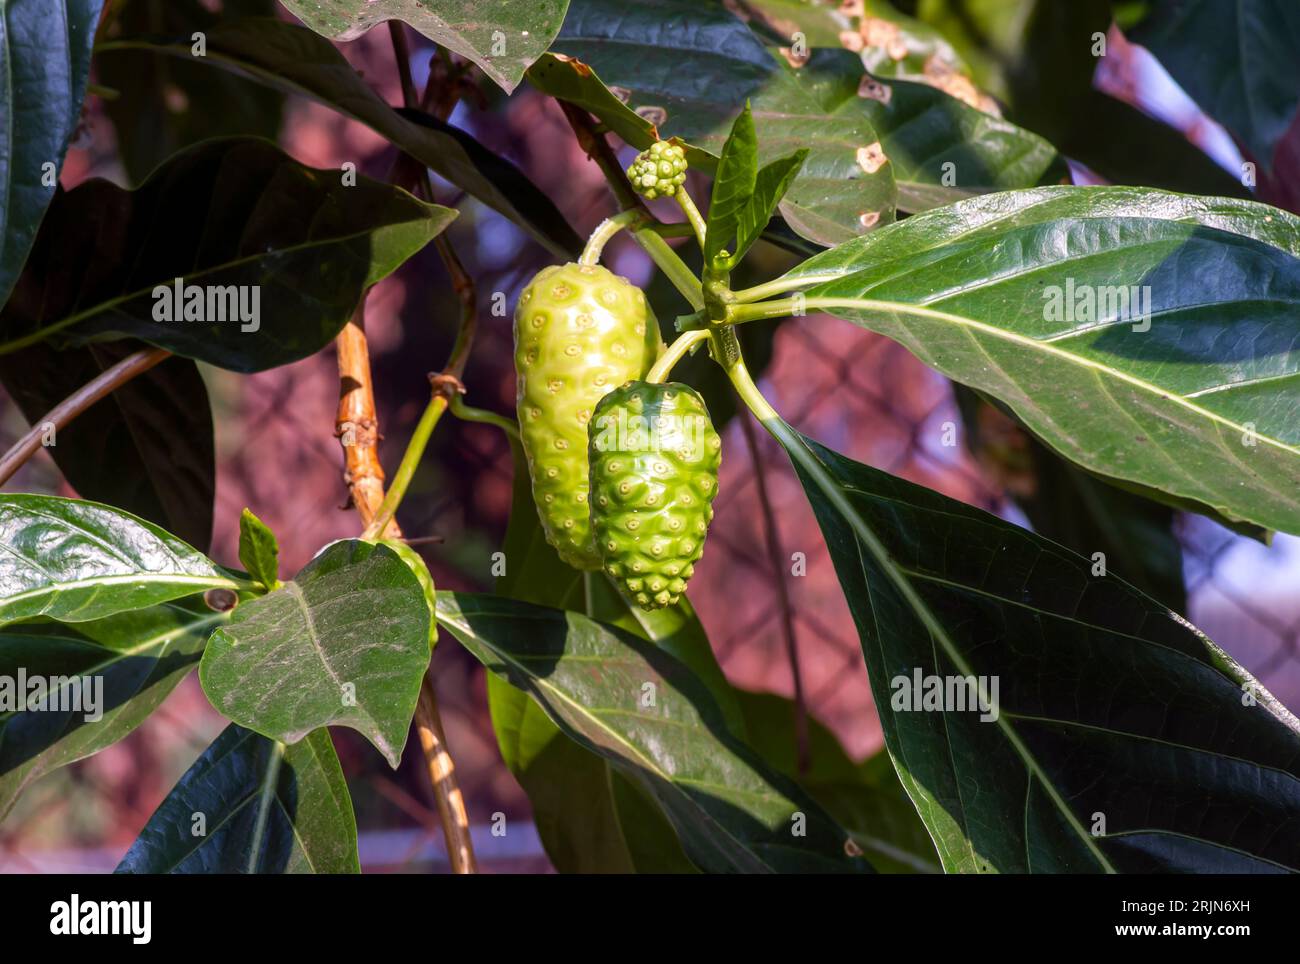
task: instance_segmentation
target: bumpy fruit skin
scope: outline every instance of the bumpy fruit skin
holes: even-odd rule
[[[517,376],[517,413],[535,501],[546,538],[566,563],[583,570],[600,569],[601,561],[590,534],[587,427],[598,402],[607,393],[630,379],[643,377],[657,358],[661,344],[657,324],[641,290],[602,267],[569,264],[549,267],[538,273],[522,293],[515,312],[515,360]]]
[[[597,407],[589,433],[592,525],[605,570],[619,585],[627,596],[647,612],[677,603],[702,553],[717,485],[722,446],[702,398],[691,388],[680,383],[652,384],[635,380],[606,395]]]
[[[626,172],[635,190],[648,199],[659,197],[673,197],[685,181],[687,165],[683,148],[679,145],[666,141],[657,141],[648,149],[638,154]]]

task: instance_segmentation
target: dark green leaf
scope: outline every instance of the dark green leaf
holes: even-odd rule
[[[568,736],[601,755],[650,794],[672,822],[691,861],[705,871],[860,870],[865,863],[845,856],[845,833],[790,781],[767,770],[760,760],[728,731],[723,715],[706,688],[686,666],[640,637],[596,623],[581,615],[493,597],[439,593],[439,619],[488,669],[527,690]],[[802,821],[806,835],[796,835]]]
[[[0,307],[7,301],[33,243],[46,208],[55,194],[56,178],[77,125],[88,79],[91,49],[103,0],[48,0],[42,3],[4,1],[0,6],[0,146],[0,276]]]
[[[121,508],[165,528],[192,545],[205,550],[211,541],[215,484],[213,417],[206,387],[194,361],[173,356],[131,380],[57,431],[54,444],[46,448],[73,489],[82,497]],[[0,357],[0,382],[29,421],[36,424],[57,404],[142,345],[128,340],[57,351],[43,343]]]
[[[256,516],[247,507],[241,512],[238,554],[241,563],[251,576],[269,590],[274,590],[280,587],[278,576],[278,543],[273,532]]]
[[[215,874],[250,873],[360,873],[352,800],[327,730],[316,729],[290,747],[232,724],[207,748],[157,809],[117,868],[116,873],[192,873]]]
[[[8,812],[21,792],[43,774],[91,755],[120,740],[148,717],[197,664],[210,631],[228,617],[205,606],[199,596],[69,626],[42,620],[9,626],[0,631],[0,679],[17,680],[20,675],[67,678],[59,687],[61,709],[29,709],[0,712],[0,819]],[[69,681],[79,677],[91,679],[91,691],[82,695],[81,709],[76,708],[77,691]],[[88,720],[86,695],[94,701],[97,719]],[[25,702],[31,694],[17,694]]]
[[[1201,632],[1113,575],[1093,576],[1090,560],[982,511],[851,461],[774,423],[794,461],[819,521],[855,619],[890,754],[949,871],[1004,872],[1267,872],[1300,867],[1300,722]]]
[[[900,873],[934,873],[942,871],[934,845],[892,766],[883,749],[859,764],[850,759],[833,733],[814,718],[809,718],[808,767],[800,773],[795,738],[795,704],[789,699],[773,694],[735,691],[744,715],[747,742],[766,763],[797,782],[848,830],[878,871]]]
[[[1300,350],[1300,220],[1274,208],[1242,201],[1194,198],[1139,189],[1056,187],[981,197],[915,217],[806,261],[786,277],[806,283],[807,309],[829,311],[893,338],[945,375],[994,396],[1011,408],[1043,440],[1077,464],[1106,477],[1127,480],[1271,529],[1300,532]],[[1141,310],[1126,316],[1119,294],[1130,295],[1135,285]]]
[[[511,0],[428,0],[412,3],[407,0],[282,0],[286,8],[319,34],[339,40],[354,40],[376,25],[394,19],[403,21],[435,42],[471,60],[508,93],[513,91],[530,64],[547,49],[564,19],[568,0],[532,0],[528,4]]]
[[[708,217],[704,255],[706,264],[711,262],[727,245],[737,233],[742,214],[753,198],[758,170],[757,155],[757,137],[750,107],[748,103],[734,121],[729,135],[724,143],[713,182]]]
[[[39,495],[0,495],[0,625],[37,616],[80,623],[217,588],[236,590],[237,584],[205,556],[160,528],[112,507],[84,501]]]
[[[239,605],[229,624],[212,635],[201,664],[200,677],[205,693],[216,708],[235,723],[291,744],[324,725],[346,725],[364,734],[396,769],[404,746],[429,656],[429,613],[419,580],[399,555],[386,545],[346,539],[327,546],[291,581],[278,590]]]
[[[1235,0],[1231,3],[1202,0],[1156,0],[1149,15],[1132,34],[1133,39],[1150,49],[1179,84],[1212,117],[1229,129],[1267,170],[1272,166],[1275,148],[1293,121],[1300,103],[1300,7],[1290,0]]]
[[[397,268],[449,223],[456,212],[424,203],[391,186],[360,177],[349,187],[350,176],[301,166],[269,143],[255,139],[224,139],[201,144],[174,157],[137,190],[128,193],[105,181],[92,180],[55,199],[12,300],[0,316],[0,355],[56,336],[75,342],[134,337],[184,355],[245,373],[305,358],[330,342],[353,312],[362,292]],[[184,320],[175,313],[203,304],[199,297],[176,304],[177,279],[208,295],[202,320]]]
[[[104,100],[103,108],[113,125],[120,156],[129,182],[136,185],[175,152],[210,137],[249,135],[275,140],[280,132],[284,95],[240,76],[209,71],[198,58],[176,59],[142,50],[105,50],[102,37],[95,61],[97,81],[117,95]],[[219,13],[205,0],[132,0],[120,5],[108,22],[107,41],[144,34],[190,37],[198,30],[206,34],[222,23],[242,17],[273,17],[276,0],[222,0]]]
[[[331,43],[302,27],[278,21],[252,19],[224,23],[207,32],[207,53],[200,63],[231,70],[286,93],[308,97],[362,123],[451,182],[529,231],[537,241],[559,256],[575,256],[583,244],[554,205],[515,165],[491,152],[461,130],[418,112],[396,112],[373,90]],[[101,45],[102,51],[139,49],[191,60],[191,41],[186,37],[131,37]]]

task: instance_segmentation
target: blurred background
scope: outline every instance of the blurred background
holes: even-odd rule
[[[682,379],[703,387],[716,420],[727,419],[717,517],[690,593],[729,679],[741,688],[793,695],[792,652],[797,658],[805,703],[857,759],[880,749],[881,735],[855,631],[818,529],[784,454],[733,403],[701,359],[679,369]],[[891,342],[843,322],[813,315],[775,325],[746,325],[747,350],[768,397],[795,427],[845,454],[1029,526],[1018,501],[1043,495],[1047,479],[1028,472],[1033,446],[1012,422],[988,407],[963,412],[951,385]],[[216,421],[218,476],[214,558],[234,564],[240,509],[250,506],[280,537],[282,573],[294,573],[325,542],[360,531],[342,479],[342,455],[333,433],[339,380],[332,349],[303,362],[246,378],[205,368]],[[0,829],[0,872],[111,871],[172,784],[225,725],[190,676],[141,728],[94,758],[51,774],[30,787]],[[1174,519],[1181,560],[1187,615],[1292,708],[1300,705],[1300,540],[1280,535],[1267,547],[1196,516]],[[406,536],[442,539],[419,547],[440,588],[490,590],[490,555],[501,546],[510,501],[512,468],[500,431],[446,418],[398,516]],[[427,373],[443,366],[459,310],[440,260],[431,246],[371,293],[366,316],[386,468],[391,474],[428,396]],[[551,869],[529,822],[528,801],[501,761],[487,713],[483,670],[446,635],[433,656],[438,694],[484,871],[545,871]],[[470,404],[512,414],[515,399],[510,318],[490,311],[495,294],[512,310],[520,289],[550,257],[500,216],[440,183],[438,201],[461,208],[448,236],[478,285],[479,337],[465,379]],[[578,149],[558,108],[525,86],[509,99],[484,82],[481,103],[460,106],[450,120],[523,168],[584,235],[614,208],[597,170]],[[448,866],[418,747],[410,745],[396,772],[359,736],[343,729],[332,731],[355,801],[363,866],[367,872],[437,872]],[[1114,32],[1096,84],[1177,126],[1230,171],[1241,163],[1230,137],[1198,110],[1150,57]],[[305,164],[334,169],[349,161],[370,177],[387,178],[395,151],[370,130],[318,105],[289,98],[283,104],[277,139]],[[67,188],[92,176],[133,183],[132,145],[120,145],[109,102],[93,95],[62,177]],[[401,102],[387,30],[378,29],[340,49],[388,101]],[[685,307],[665,285],[652,282],[650,262],[622,238],[607,248],[606,263],[648,291],[665,329]],[[167,112],[239,111],[240,89],[208,99],[161,73],[150,82]],[[43,452],[12,481],[9,489],[74,495]],[[754,280],[772,277],[793,262],[789,254],[760,244],[751,260]],[[0,393],[0,446],[7,447],[28,426]],[[427,77],[431,49],[412,33],[411,69],[418,85]],[[511,832],[493,838],[486,826],[503,813]],[[803,553],[806,575],[790,575],[794,553]],[[1122,576],[1125,559],[1107,560]]]

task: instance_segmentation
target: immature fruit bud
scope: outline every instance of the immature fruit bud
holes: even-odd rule
[[[721,444],[702,399],[692,388],[679,383],[657,384],[635,381],[614,390],[599,403],[590,431],[591,513],[593,529],[606,571],[641,608],[649,611],[677,603],[701,555],[717,487]]]
[[[522,293],[515,314],[515,359],[517,375],[517,414],[535,499],[545,536],[564,561],[579,569],[600,569],[600,558],[590,536],[587,426],[601,397],[630,379],[643,377],[656,360],[660,344],[658,327],[640,289],[602,267],[570,264],[542,269]]]
[[[679,145],[666,141],[656,141],[650,148],[639,153],[626,172],[635,190],[649,200],[659,196],[672,197],[685,182],[687,165],[683,148]]]

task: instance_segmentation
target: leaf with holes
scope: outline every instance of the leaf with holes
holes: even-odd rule
[[[1112,575],[1093,576],[1092,561],[986,513],[843,457],[772,422],[795,463],[826,540],[857,627],[891,757],[948,871],[1022,873],[1077,872],[1269,872],[1300,869],[1300,722],[1218,647],[1183,619]]]
[[[327,546],[283,588],[238,605],[228,625],[213,633],[200,666],[200,680],[211,703],[230,720],[274,739],[293,744],[318,727],[340,724],[358,730],[397,768],[429,657],[430,614],[419,579],[400,556],[386,545],[344,539]]]
[[[208,558],[160,528],[113,507],[85,501],[38,495],[0,495],[0,625],[41,615],[67,622],[85,622],[117,613],[144,608],[211,589],[238,589],[238,584]]]
[[[319,728],[291,747],[232,724],[211,744],[183,776],[153,814],[117,868],[116,873],[151,874],[174,873],[285,873],[359,873],[356,826],[350,795],[328,732]],[[194,832],[198,818],[202,819],[204,833]]]
[[[1141,189],[1056,187],[981,197],[918,216],[810,259],[791,271],[779,286],[804,290],[806,310],[830,312],[893,338],[940,372],[1006,403],[1042,440],[1079,465],[1104,477],[1125,480],[1266,528],[1300,533],[1300,228],[1300,219],[1265,205],[1226,199],[1201,199]],[[741,318],[769,313],[760,306],[739,308]]]
[[[20,623],[0,629],[0,679],[17,680],[21,674],[59,680],[58,708],[28,702],[25,708],[0,713],[0,818],[6,815],[25,788],[46,773],[101,751],[130,733],[151,714],[196,666],[211,630],[229,617],[204,605],[200,596],[71,625],[44,620]],[[90,682],[84,689],[77,680]]]
[[[690,860],[704,871],[853,871],[865,869],[865,862],[846,855],[846,834],[813,801],[786,779],[773,772],[729,731],[719,706],[690,669],[648,641],[576,614],[495,597],[442,592],[439,596],[439,620],[487,669],[530,693],[549,716],[572,739],[608,760],[655,800],[672,823]]]

